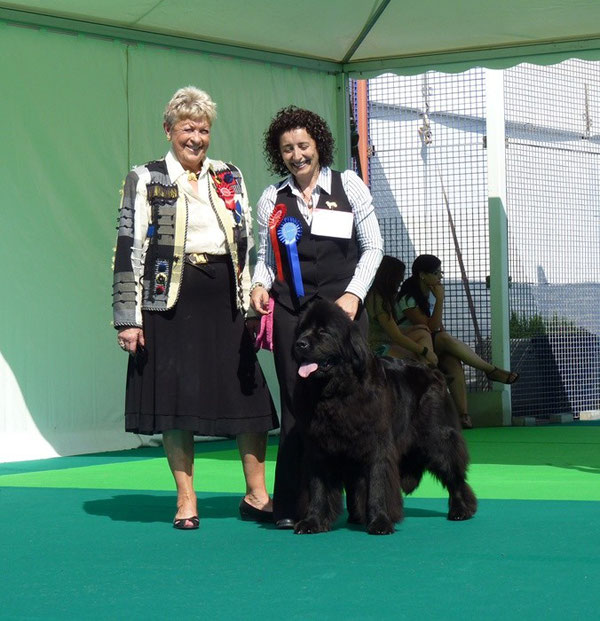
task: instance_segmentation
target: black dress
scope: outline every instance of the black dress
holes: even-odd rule
[[[248,432],[265,432],[279,426],[274,406],[254,349],[252,340],[244,325],[244,318],[236,307],[232,263],[228,261],[211,263],[201,266],[185,265],[179,298],[174,307],[167,311],[143,311],[145,350],[130,358],[127,376],[126,405],[126,430],[142,434],[152,434],[174,429],[193,431],[195,435],[218,436],[232,436]]]

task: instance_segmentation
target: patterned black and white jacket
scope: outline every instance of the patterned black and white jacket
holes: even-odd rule
[[[188,216],[188,201],[175,176],[183,169],[170,151],[164,158],[132,169],[125,179],[119,212],[117,241],[114,258],[113,307],[113,320],[115,328],[130,327],[142,327],[142,310],[163,311],[173,307],[178,298],[184,265],[184,256]],[[210,203],[226,239],[227,251],[231,258],[236,276],[237,307],[245,314],[249,309],[250,257],[253,250],[252,218],[243,177],[240,171],[232,164],[206,158],[205,163],[209,173],[200,178],[198,183],[207,183]],[[241,207],[241,218],[237,224],[233,212],[226,208],[225,203],[216,192],[214,177],[228,171],[232,174],[236,201]]]

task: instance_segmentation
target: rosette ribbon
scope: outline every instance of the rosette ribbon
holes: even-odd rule
[[[235,200],[235,179],[233,175],[230,171],[223,171],[212,176],[215,183],[215,189],[218,195],[224,202],[227,209],[232,211],[236,225],[241,221],[242,208],[239,202]]]
[[[274,252],[277,272],[277,277],[280,281],[284,280],[281,258],[277,235],[277,228],[287,213],[286,204],[280,203],[275,205],[274,209],[269,218],[268,224],[272,247]]]
[[[286,246],[294,286],[297,297],[304,297],[304,291],[297,248],[297,243],[300,239],[302,235],[302,227],[299,221],[292,217],[286,217],[282,222],[277,231],[278,237],[282,244]]]
[[[240,204],[239,201],[236,201],[235,206],[234,214],[234,218],[236,222],[236,224],[240,224],[241,218],[242,209]]]

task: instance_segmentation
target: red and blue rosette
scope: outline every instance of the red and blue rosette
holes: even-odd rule
[[[281,258],[277,235],[277,228],[280,224],[288,211],[284,203],[279,203],[275,205],[268,222],[271,244],[274,252],[277,272],[277,277],[280,281],[284,280]]]
[[[228,170],[213,174],[213,178],[215,185],[215,189],[218,195],[224,202],[228,210],[232,211],[236,225],[241,221],[242,209],[239,201],[235,201],[235,176]]]
[[[304,291],[297,248],[297,243],[300,239],[302,235],[302,228],[301,223],[295,218],[291,217],[287,217],[282,220],[280,227],[278,227],[277,234],[280,241],[286,248],[294,286],[297,297],[304,297]]]

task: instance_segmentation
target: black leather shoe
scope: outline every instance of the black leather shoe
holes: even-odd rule
[[[249,504],[245,499],[242,499],[239,506],[239,510],[241,519],[246,521],[267,522],[273,522],[273,515],[272,511],[267,511],[258,509]]]
[[[276,521],[276,528],[279,529],[293,529],[295,524],[294,520],[293,520],[289,518],[285,518]]]

